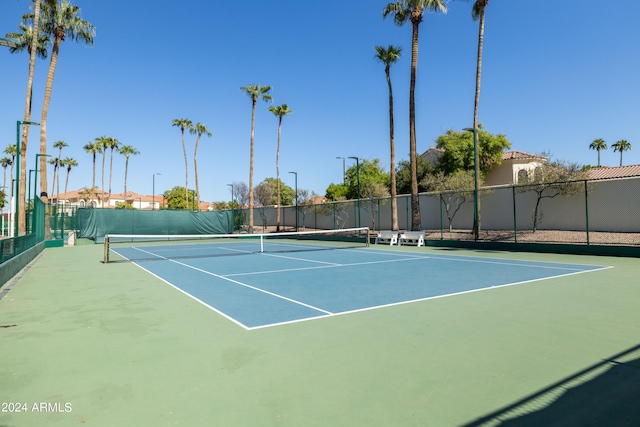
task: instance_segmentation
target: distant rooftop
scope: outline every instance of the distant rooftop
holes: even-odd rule
[[[520,151],[510,151],[508,152],[504,152],[502,156],[502,160],[513,160],[534,159],[544,159],[544,157],[537,155],[524,152]]]
[[[597,167],[593,168],[588,171],[588,175],[589,179],[597,180],[602,179],[606,179],[623,178],[640,176],[640,165],[627,165],[629,166],[613,167],[605,166],[601,167]]]

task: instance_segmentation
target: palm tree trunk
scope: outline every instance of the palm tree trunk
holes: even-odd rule
[[[196,159],[199,142],[201,135],[200,131],[197,136],[195,145],[194,154],[194,163],[195,185],[195,204],[198,211],[200,207],[199,188],[198,174],[197,163],[197,157]]]
[[[67,171],[65,183],[64,193],[66,194],[67,193],[68,185],[68,181],[70,170],[70,168],[68,168]]]
[[[105,169],[104,164],[105,166],[106,152],[106,148],[103,149],[102,170],[102,175],[100,200],[101,202],[100,207],[104,208],[104,179]]]
[[[253,221],[254,217],[253,206],[254,201],[253,192],[253,175],[254,153],[254,136],[255,114],[256,105],[257,99],[253,99],[252,104],[251,132],[250,145],[250,165],[249,188],[249,220],[248,229],[250,234],[254,233],[253,232]]]
[[[41,177],[40,182],[41,192],[46,192],[48,184],[47,178],[46,159],[44,155],[47,151],[47,143],[46,124],[51,95],[52,87],[62,38],[56,35],[53,46],[50,65],[48,72],[45,92],[45,96],[42,111],[40,129],[40,154],[44,154],[40,158],[40,163]]]
[[[419,22],[412,22],[412,50],[411,69],[410,90],[409,109],[410,131],[410,163],[411,185],[411,201],[412,221],[411,230],[416,231],[421,230],[421,222],[418,190],[417,175],[417,158],[416,141],[415,118],[415,89],[417,69],[418,53],[418,38]]]
[[[282,116],[279,117],[278,136],[277,148],[276,159],[276,172],[277,196],[276,219],[277,226],[276,227],[276,231],[280,231],[280,218],[281,212],[280,214],[281,206],[280,208],[281,202],[281,188],[279,174],[279,159],[281,136],[281,132]]]
[[[485,14],[484,6],[480,14],[479,25],[477,60],[476,78],[476,82],[474,104],[474,111],[473,126],[476,136],[474,140],[475,145],[474,150],[474,171],[475,189],[479,188],[479,178],[480,173],[479,168],[479,159],[478,122],[478,111],[481,83],[483,42],[484,36]],[[474,193],[474,197],[477,197],[477,223],[474,223],[474,235],[477,236],[479,232],[481,223],[481,203],[479,195],[479,192]]]
[[[392,85],[390,77],[390,68],[387,64],[386,71],[386,75],[389,91],[389,99],[390,141],[390,179],[392,222],[392,230],[395,231],[399,230],[397,211],[397,202],[396,198],[397,194],[396,185],[395,158],[394,121],[393,96]]]
[[[186,206],[185,204],[187,211],[189,208],[188,185],[188,163],[187,156],[186,147],[184,139],[184,128],[182,128],[182,143],[184,156],[185,166],[185,200]]]
[[[126,187],[128,171],[128,164],[129,158],[127,155],[125,163],[125,167],[124,186],[124,192],[123,194],[126,201]]]

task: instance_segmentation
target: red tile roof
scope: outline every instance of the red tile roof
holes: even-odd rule
[[[588,178],[593,180],[606,179],[620,178],[633,177],[640,176],[640,165],[627,165],[629,166],[613,167],[606,166],[602,167],[597,167],[593,168],[588,171]]]
[[[502,160],[508,160],[512,159],[516,160],[531,159],[544,159],[544,157],[520,151],[510,151],[508,152],[504,152],[502,156]]]

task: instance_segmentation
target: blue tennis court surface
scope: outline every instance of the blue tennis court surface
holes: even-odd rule
[[[419,251],[395,251],[370,248],[274,253],[255,253],[239,256],[162,258],[166,247],[147,247],[142,248],[147,253],[157,254],[154,261],[136,263],[140,267],[246,329],[252,329],[343,314],[352,312],[506,286],[599,270],[610,267],[597,266],[433,254]],[[131,249],[111,249],[125,257]]]

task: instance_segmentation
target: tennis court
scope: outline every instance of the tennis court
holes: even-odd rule
[[[270,252],[215,256],[163,252],[170,246],[151,242],[137,245],[158,260],[119,261],[103,264],[103,246],[95,245],[48,249],[14,282],[0,303],[0,340],[4,362],[0,367],[0,402],[27,403],[27,412],[0,412],[0,426],[85,425],[100,426],[127,425],[334,426],[417,426],[580,425],[632,426],[640,415],[637,399],[640,392],[638,325],[640,321],[640,266],[636,258],[584,256],[457,249],[349,245],[341,249]],[[300,313],[301,303],[326,311]],[[47,411],[35,411],[43,402]]]
[[[501,259],[487,259],[465,256],[448,256],[393,250],[383,250],[349,244],[332,245],[326,240],[315,242],[316,237],[325,237],[327,233],[309,233],[303,241],[292,240],[299,236],[285,233],[283,239],[262,241],[260,237],[252,239],[243,236],[234,238],[219,238],[214,242],[184,244],[177,239],[157,245],[141,243],[135,238],[112,236],[111,241],[126,240],[116,248],[109,248],[123,259],[136,261],[139,267],[246,329],[252,329],[355,312],[519,284],[523,285],[568,275],[589,273],[610,267],[600,266]]]

